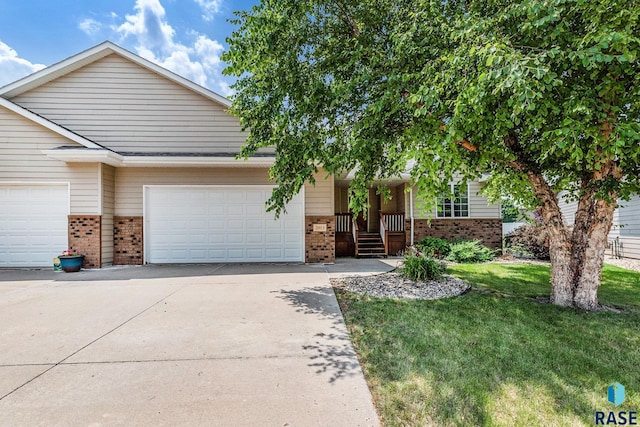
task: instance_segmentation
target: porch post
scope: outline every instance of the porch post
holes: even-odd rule
[[[413,187],[411,184],[410,189],[410,231],[411,235],[410,238],[410,246],[414,246],[414,221],[413,200]]]

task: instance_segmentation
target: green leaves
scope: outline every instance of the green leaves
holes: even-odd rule
[[[531,201],[529,190],[522,179],[523,167],[544,174],[553,185],[578,181],[602,167],[602,158],[615,160],[624,174],[610,190],[626,192],[638,190],[638,135],[640,23],[638,4],[619,1],[481,1],[459,2],[352,0],[338,2],[315,0],[263,1],[250,11],[238,13],[237,25],[223,58],[229,65],[225,73],[238,77],[231,110],[251,132],[243,156],[264,148],[274,149],[278,158],[271,175],[279,187],[274,193],[270,206],[278,211],[320,167],[337,175],[353,170],[352,192],[354,207],[364,206],[366,186],[380,179],[397,176],[408,168],[423,198],[428,201],[459,170],[464,178],[472,178],[482,172],[491,172],[496,185],[519,199]],[[459,143],[464,140],[475,150],[469,150]]]

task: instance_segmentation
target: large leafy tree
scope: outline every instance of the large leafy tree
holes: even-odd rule
[[[640,160],[638,110],[640,105],[638,49],[640,45],[639,3],[634,0],[483,0],[479,1],[375,0],[266,0],[249,11],[239,12],[224,60],[230,64],[225,72],[238,77],[232,110],[250,131],[243,154],[248,155],[263,147],[275,147],[277,159],[271,172],[278,185],[269,203],[278,211],[320,167],[335,174],[345,170],[356,170],[351,187],[353,208],[365,205],[367,185],[376,179],[394,176],[409,168],[419,192],[428,202],[458,173],[467,180],[489,171],[488,194],[508,194],[521,205],[537,206],[550,239],[552,303],[595,310],[607,237],[617,202],[639,191]],[[560,208],[563,197],[578,201],[573,230],[566,227]]]

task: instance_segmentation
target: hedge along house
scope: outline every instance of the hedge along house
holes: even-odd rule
[[[234,159],[246,138],[236,118],[227,113],[229,100],[135,55],[108,41],[0,89],[0,267],[49,266],[53,257],[69,246],[86,254],[85,268],[116,264],[220,262],[332,262],[340,251],[338,247],[345,226],[353,239],[353,222],[344,220],[346,181],[319,174],[315,187],[307,184],[278,220],[263,206],[273,187],[268,171],[274,160],[272,152],[264,151],[245,161]],[[394,183],[395,199],[386,204],[374,195],[370,198],[371,210],[363,234],[390,232],[397,247],[429,233],[446,238],[481,238],[487,244],[498,247],[501,236],[499,207],[486,205],[486,200],[476,195],[477,182],[469,185],[466,211],[453,203],[442,211],[443,218],[433,218],[429,228],[425,219],[410,216],[414,204],[404,179]]]

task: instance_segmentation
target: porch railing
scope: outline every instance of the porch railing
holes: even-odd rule
[[[405,219],[404,213],[386,213],[380,212],[381,223],[384,222],[385,228],[389,231],[404,231],[404,227],[405,227],[404,223]]]
[[[397,243],[398,245],[397,238],[401,239],[400,243],[404,246],[405,239],[404,236],[404,213],[386,213],[380,212],[379,216],[380,218],[380,235],[384,244],[385,255],[389,255],[392,246],[394,254],[398,251]],[[394,238],[394,243],[392,245],[390,236]]]
[[[335,213],[335,220],[336,224],[335,225],[337,233],[347,233],[351,232],[353,215],[349,213]]]

